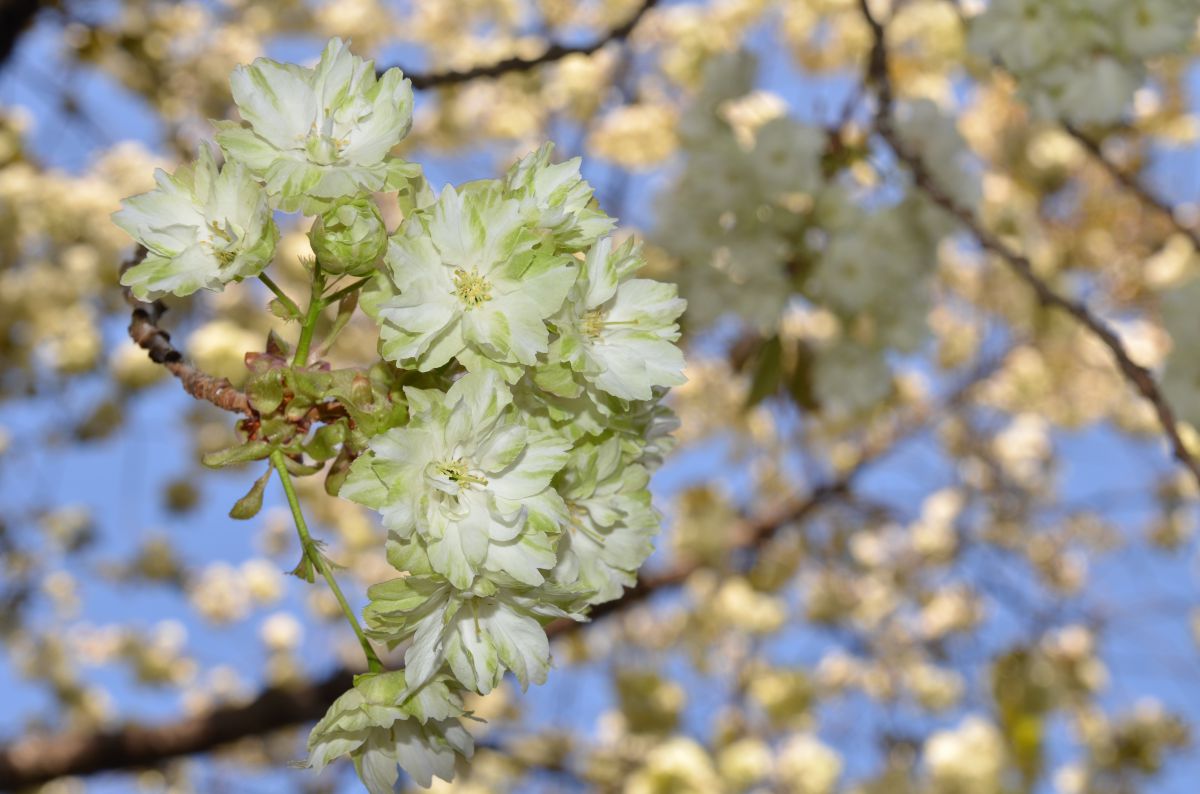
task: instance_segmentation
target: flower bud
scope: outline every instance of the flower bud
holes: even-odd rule
[[[335,205],[317,218],[310,233],[311,245],[322,268],[332,274],[346,273],[356,276],[366,276],[372,272],[378,259],[384,253],[387,243],[387,232],[377,207],[370,198],[360,197]]]

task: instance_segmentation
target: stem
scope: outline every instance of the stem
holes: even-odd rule
[[[320,552],[310,535],[289,473],[286,466],[283,452],[277,449],[271,453],[270,459],[279,476],[291,510],[304,556],[317,568],[335,596],[347,620],[353,629],[361,645],[371,672],[379,672],[383,670],[383,666],[371,645],[332,573],[328,562]]]
[[[370,276],[359,280],[331,294],[324,299],[325,305],[330,305],[351,293],[359,289],[372,280]]]
[[[267,286],[270,290],[293,317],[298,319],[302,316],[302,312],[296,303],[268,276],[264,273],[260,273],[259,278],[262,283]]]
[[[293,367],[301,367],[306,365],[309,351],[315,329],[321,311],[327,303],[321,297],[325,284],[325,276],[318,262],[313,263],[313,278],[309,303],[304,318],[303,325],[293,361]]]

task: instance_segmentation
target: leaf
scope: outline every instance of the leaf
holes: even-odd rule
[[[271,477],[272,470],[269,466],[265,473],[255,481],[250,490],[234,504],[229,513],[230,517],[239,520],[247,520],[254,517],[261,510],[265,488]]]
[[[289,358],[292,353],[291,345],[272,329],[268,334],[265,350],[269,355],[276,356],[283,358]]]
[[[295,387],[298,396],[302,395],[310,398],[315,401],[320,401],[326,398],[335,381],[334,377],[330,372],[314,369],[295,369],[293,373]]]
[[[292,322],[297,319],[290,308],[284,304],[277,298],[274,298],[268,302],[268,308],[273,315],[288,322]]]
[[[350,450],[347,446],[343,446],[338,456],[329,468],[324,483],[325,491],[332,496],[338,496],[341,488],[348,476],[354,457]]]
[[[265,441],[255,440],[247,443],[204,455],[202,459],[203,465],[212,468],[219,468],[253,461],[266,459],[271,454],[272,446]]]
[[[250,378],[245,390],[253,408],[261,414],[269,414],[274,412],[282,403],[284,396],[283,385],[278,371],[269,371],[263,374]]]
[[[781,340],[777,335],[764,342],[756,357],[753,377],[744,408],[750,408],[775,394],[779,390],[782,380],[782,364],[783,352]]]
[[[802,341],[796,345],[796,353],[795,360],[787,378],[786,388],[797,405],[809,411],[818,411],[820,406],[816,396],[813,380],[813,368],[814,358],[810,347]]]
[[[303,448],[305,453],[317,461],[329,460],[337,455],[339,446],[346,436],[346,427],[344,422],[339,422],[333,424],[322,426],[315,432],[312,438]]]

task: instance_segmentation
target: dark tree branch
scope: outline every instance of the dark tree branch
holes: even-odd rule
[[[206,752],[232,742],[317,721],[336,698],[351,686],[355,670],[341,667],[317,682],[285,688],[269,687],[246,705],[222,707],[206,714],[158,726],[131,725],[105,732],[32,737],[0,746],[0,790],[12,790],[40,784],[60,777],[151,766],[182,756]],[[856,464],[837,477],[812,489],[807,496],[790,498],[729,528],[730,552],[759,550],[783,530],[797,527],[823,507],[850,495],[853,482],[869,467],[897,445],[968,399],[975,388],[993,373],[1001,358],[983,364],[938,406],[923,405],[896,422],[894,428],[865,442]],[[616,615],[680,585],[705,565],[685,560],[668,569],[643,577],[619,599],[594,607],[590,614],[593,621]],[[581,628],[581,623],[558,619],[545,626],[550,638],[562,637]]]
[[[570,46],[555,42],[549,44],[546,50],[534,58],[511,57],[491,64],[477,66],[466,70],[426,73],[409,72],[401,67],[403,72],[411,81],[413,89],[420,90],[455,85],[481,78],[498,77],[508,73],[527,71],[541,65],[558,61],[575,54],[584,55],[593,54],[609,44],[627,39],[649,11],[657,4],[659,0],[643,0],[635,12],[623,24],[610,30],[604,35],[585,45]],[[380,75],[386,69],[380,68]]]
[[[911,173],[915,184],[931,201],[962,223],[984,249],[1004,262],[1014,274],[1031,288],[1042,305],[1060,310],[1072,317],[1109,349],[1124,379],[1150,404],[1178,462],[1187,468],[1200,485],[1200,465],[1188,450],[1179,432],[1175,413],[1150,371],[1133,360],[1123,342],[1108,324],[1094,314],[1085,303],[1060,294],[1035,273],[1032,262],[998,236],[984,228],[971,209],[960,204],[935,181],[921,157],[908,150],[894,127],[892,110],[894,97],[889,70],[885,25],[873,14],[868,0],[859,0],[860,9],[872,33],[873,42],[867,66],[866,82],[875,88],[877,99],[874,127]]]
[[[147,303],[138,300],[126,286],[123,290],[126,302],[132,307],[131,321],[128,330],[130,337],[138,346],[147,351],[151,360],[163,366],[179,379],[185,391],[196,399],[207,401],[224,410],[252,417],[256,415],[244,393],[238,390],[225,378],[217,378],[201,371],[184,360],[182,353],[171,344],[169,334],[157,324],[168,308],[159,300]],[[121,273],[138,264],[146,254],[145,249],[140,247],[136,255],[122,265]]]
[[[318,682],[287,688],[268,688],[246,705],[222,707],[205,714],[168,724],[150,726],[126,725],[116,730],[29,738],[15,742],[0,751],[0,790],[17,790],[38,785],[60,777],[149,766],[183,755],[204,751],[248,737],[262,734],[284,727],[318,719],[335,699],[352,685],[353,671],[340,669]]]
[[[178,378],[187,393],[198,399],[208,401],[227,411],[244,414],[253,418],[255,414],[245,394],[237,390],[226,379],[213,377],[185,362],[181,353],[170,344],[170,335],[157,324],[167,307],[160,301],[142,303],[126,288],[124,294],[133,310],[129,333],[133,341],[148,352],[152,360],[164,366]],[[495,77],[511,72],[525,71],[547,63],[555,62],[573,54],[589,55],[611,43],[625,41],[659,0],[644,0],[625,22],[589,44],[574,46],[552,43],[536,58],[510,58],[466,70],[422,74],[405,72],[415,89],[425,89],[459,84],[479,78]],[[140,248],[138,254],[122,267],[122,272],[136,264],[146,253]],[[5,4],[24,5],[30,0],[0,0],[0,10],[5,9]]]
[[[7,63],[15,50],[20,38],[32,24],[38,12],[44,7],[51,4],[45,0],[0,0],[0,67]]]
[[[41,784],[57,778],[152,766],[177,757],[209,751],[231,742],[317,721],[335,699],[353,685],[353,676],[360,671],[341,667],[317,682],[288,687],[269,687],[245,705],[221,707],[210,712],[171,723],[151,726],[128,725],[109,731],[30,737],[0,747],[0,790],[15,790]],[[790,501],[733,529],[740,546],[760,546],[783,527],[795,524],[846,491],[857,468],[837,482],[815,489],[807,499]],[[702,566],[697,563],[687,563],[644,578],[619,599],[593,608],[592,620],[614,615],[680,584]],[[550,638],[564,637],[583,625],[569,620],[556,620],[545,627]]]
[[[218,708],[208,713],[167,724],[152,726],[129,725],[110,731],[32,737],[0,747],[0,790],[13,790],[40,784],[60,777],[151,766],[181,756],[209,751],[236,741],[318,720],[337,697],[351,687],[356,670],[341,667],[317,682],[295,686],[267,688],[248,704]],[[862,469],[861,465],[829,485],[818,487],[805,499],[789,500],[774,509],[737,525],[730,534],[742,548],[761,546],[783,528],[811,516],[818,508],[847,493],[851,479]],[[593,620],[614,615],[678,585],[703,566],[698,563],[686,563],[644,578],[618,600],[597,606],[591,613]],[[564,636],[580,628],[581,624],[558,619],[545,627],[551,639]]]

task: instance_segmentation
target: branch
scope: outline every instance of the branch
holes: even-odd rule
[[[571,55],[591,55],[611,43],[627,39],[649,11],[657,4],[659,0],[644,0],[631,17],[599,38],[585,45],[569,46],[554,41],[539,55],[533,58],[510,57],[490,64],[476,66],[465,70],[428,73],[412,73],[401,67],[414,89],[419,90],[456,85],[480,78],[498,77],[511,72],[528,71],[540,65],[559,61]],[[377,71],[381,74],[386,70],[381,68]]]
[[[0,19],[4,20],[0,28],[0,66],[5,65],[13,53],[20,38],[32,24],[38,12],[43,6],[50,4],[42,0],[0,0]]]
[[[1036,274],[1032,263],[1028,258],[982,226],[971,209],[961,205],[935,182],[921,158],[908,150],[897,134],[892,118],[893,92],[889,73],[885,26],[873,14],[868,0],[859,0],[860,9],[871,31],[873,43],[867,66],[866,82],[876,88],[877,104],[874,124],[876,130],[912,174],[915,185],[936,204],[964,225],[984,249],[1000,258],[1012,272],[1032,289],[1041,304],[1067,313],[1109,349],[1122,375],[1153,408],[1159,423],[1172,449],[1173,457],[1187,469],[1200,485],[1200,465],[1188,450],[1179,432],[1174,411],[1149,370],[1134,361],[1118,335],[1082,302],[1058,293]]]
[[[1200,234],[1193,228],[1184,224],[1171,204],[1158,196],[1135,175],[1121,168],[1104,154],[1101,143],[1074,126],[1069,124],[1064,124],[1065,131],[1079,143],[1108,174],[1110,178],[1133,194],[1139,201],[1164,217],[1175,230],[1189,238],[1195,247],[1200,251]]]
[[[158,322],[167,310],[166,305],[159,300],[148,303],[138,300],[127,286],[122,288],[126,302],[133,308],[128,330],[130,337],[138,346],[147,351],[151,360],[162,365],[178,379],[187,393],[197,399],[209,402],[226,411],[241,413],[253,418],[255,414],[246,395],[238,390],[225,378],[218,378],[203,372],[184,361],[183,354],[170,343],[170,334],[158,326]],[[138,252],[121,266],[121,273],[138,264],[146,254],[145,248],[139,248]]]
[[[152,766],[177,757],[209,751],[228,743],[319,720],[333,701],[351,687],[356,670],[340,667],[318,682],[288,687],[270,687],[244,705],[222,707],[198,716],[156,726],[129,725],[110,731],[31,737],[0,747],[0,790],[15,790],[42,784],[56,778]],[[741,546],[759,546],[785,526],[792,525],[846,491],[858,468],[838,481],[813,491],[809,498],[789,502],[735,528],[734,537],[745,540]],[[656,594],[681,584],[702,565],[690,562],[644,578],[618,600],[597,606],[591,613],[594,620],[620,613]],[[552,638],[566,636],[583,625],[566,619],[547,624],[546,633]]]
[[[318,720],[336,698],[351,686],[357,671],[341,667],[315,683],[266,689],[247,705],[221,707],[206,714],[158,726],[131,725],[109,731],[33,737],[0,746],[0,790],[30,787],[61,777],[152,766],[178,757],[210,751],[225,744]],[[853,482],[868,468],[904,440],[966,400],[976,387],[994,373],[1003,356],[981,365],[938,406],[922,405],[889,430],[865,442],[856,464],[841,475],[813,489],[807,496],[787,499],[772,508],[735,524],[730,530],[731,552],[759,550],[782,531],[812,517],[819,509],[850,494]],[[658,594],[676,588],[704,566],[699,562],[685,561],[663,571],[645,576],[619,599],[594,607],[590,615],[593,621],[620,614]],[[584,625],[568,620],[556,620],[545,626],[548,637],[559,638],[578,630]]]

